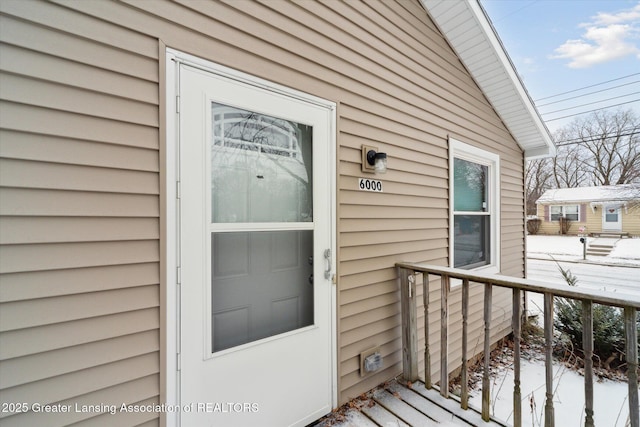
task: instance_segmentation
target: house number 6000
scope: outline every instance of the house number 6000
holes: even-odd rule
[[[382,192],[382,185],[381,181],[373,180],[371,179],[359,178],[359,188],[360,190],[367,191]]]

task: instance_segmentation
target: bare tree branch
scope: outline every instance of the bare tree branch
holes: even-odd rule
[[[567,185],[568,187],[586,185],[609,185],[630,183],[640,179],[640,121],[632,110],[618,110],[616,111],[598,111],[584,118],[575,119],[565,130],[565,134],[575,138],[580,142],[574,145],[574,153],[570,157],[581,156],[588,173],[588,182],[575,185]]]

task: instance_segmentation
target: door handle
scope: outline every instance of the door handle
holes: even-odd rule
[[[332,268],[331,259],[331,249],[326,249],[324,252],[324,257],[327,262],[327,267],[324,273],[325,280],[326,279],[330,279],[331,275]]]

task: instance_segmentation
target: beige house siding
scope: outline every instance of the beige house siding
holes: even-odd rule
[[[399,296],[393,265],[398,261],[448,262],[448,136],[501,155],[501,272],[520,277],[524,274],[524,234],[523,153],[463,66],[417,1],[321,2],[198,2],[184,4],[160,1],[78,1],[55,3],[5,0],[0,3],[0,85],[0,155],[0,228],[0,401],[116,403],[157,402],[161,401],[161,262],[162,183],[159,158],[163,152],[160,69],[165,65],[158,52],[165,45],[338,103],[338,237],[338,382],[340,403],[401,372]],[[361,144],[375,145],[389,154],[389,172],[381,178],[385,193],[357,192]],[[358,373],[358,353],[375,345],[381,346],[385,369],[364,379]],[[509,331],[510,293],[494,293],[495,338]],[[72,413],[56,418],[61,424],[114,422],[110,415]],[[42,413],[11,416],[1,415],[3,425],[44,424]],[[470,348],[478,352],[482,301],[478,299],[472,306],[475,332]],[[158,424],[158,414],[135,414],[116,424]],[[451,310],[451,330],[459,337],[459,308]],[[453,358],[459,351],[459,339],[454,338],[449,349]],[[437,340],[436,316],[432,339]]]
[[[588,202],[586,203],[580,203],[581,207],[581,211],[585,216],[579,221],[570,223],[568,234],[576,234],[580,233],[580,227],[586,226],[587,233],[598,233],[602,232],[602,225],[603,221],[602,206],[598,205],[594,212]],[[630,202],[628,208],[621,208],[622,228],[622,232],[627,233],[631,236],[640,236],[640,205],[635,202]],[[541,220],[539,234],[555,235],[559,234],[559,226],[558,221],[549,221],[548,208],[549,204],[538,203],[537,208],[537,215]]]
[[[160,343],[159,252],[159,188],[158,39],[50,3],[2,1],[0,23],[0,87],[0,183],[0,402],[79,403],[159,402]],[[91,423],[157,424],[157,414],[135,414],[125,420],[76,411],[54,417],[32,412],[22,415],[0,414],[2,425],[65,425],[91,419]]]
[[[580,205],[580,221],[572,221],[569,225],[568,234],[579,234],[579,227],[587,227],[589,232],[595,232],[596,230],[594,227],[597,225],[597,232],[601,230],[602,216],[600,210],[598,210],[595,217],[587,205],[580,203],[568,203],[565,205]],[[539,234],[543,234],[556,235],[560,234],[559,222],[550,220],[549,205],[543,204],[537,204],[537,217],[541,220]],[[555,203],[552,205],[564,205],[561,203]],[[599,218],[599,223],[596,223],[596,217]]]
[[[640,237],[640,205],[635,205],[627,210],[623,209],[622,218],[624,231],[628,232],[632,236],[636,237]]]

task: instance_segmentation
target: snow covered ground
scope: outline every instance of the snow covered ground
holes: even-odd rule
[[[554,364],[554,401],[555,426],[584,426],[584,377],[560,364]],[[532,361],[522,359],[521,365],[522,426],[544,426],[545,386],[545,375],[544,362],[536,360]],[[594,420],[596,426],[624,427],[628,414],[628,404],[627,400],[628,390],[627,383],[604,380],[594,384]],[[493,378],[491,386],[492,392],[491,397],[492,415],[501,420],[506,421],[509,425],[513,425],[513,369],[505,369]],[[470,406],[481,408],[482,403],[480,390],[475,390],[470,396]],[[534,406],[530,404],[532,397]]]
[[[640,238],[610,239],[605,240],[615,240],[615,245],[613,251],[606,257],[589,255],[588,254],[586,262],[582,259],[583,255],[583,245],[576,236],[553,236],[531,235],[527,237],[527,254],[528,258],[551,259],[551,256],[557,260],[582,262],[605,265],[623,265],[636,266],[640,267]],[[588,242],[591,242],[597,238],[588,237]]]
[[[565,283],[559,271],[558,264],[578,277],[578,285],[598,289],[629,294],[640,294],[640,239],[619,239],[611,253],[605,257],[588,256],[586,261],[582,259],[583,251],[582,245],[576,236],[527,236],[528,278],[555,283]],[[584,377],[557,362],[554,366],[554,402],[556,426],[578,426],[584,424]],[[545,370],[543,358],[522,361],[521,376],[523,426],[544,426]],[[595,425],[613,427],[624,426],[628,415],[628,386],[626,382],[604,380],[594,383],[594,409]],[[492,414],[502,420],[513,423],[513,369],[505,368],[492,379]],[[534,314],[542,308],[542,295],[529,293],[529,311]],[[481,397],[479,389],[471,395],[470,403],[477,408],[481,407]],[[532,396],[535,406],[532,411],[530,403]]]
[[[578,280],[577,286],[582,287],[626,294],[640,294],[640,238],[618,239],[613,250],[607,257],[595,256],[588,256],[587,260],[582,259],[582,245],[576,236],[527,236],[527,272],[528,278],[553,283],[566,283],[560,271],[560,267],[571,272]],[[543,298],[541,294],[528,293],[529,311],[534,314],[541,310]]]

